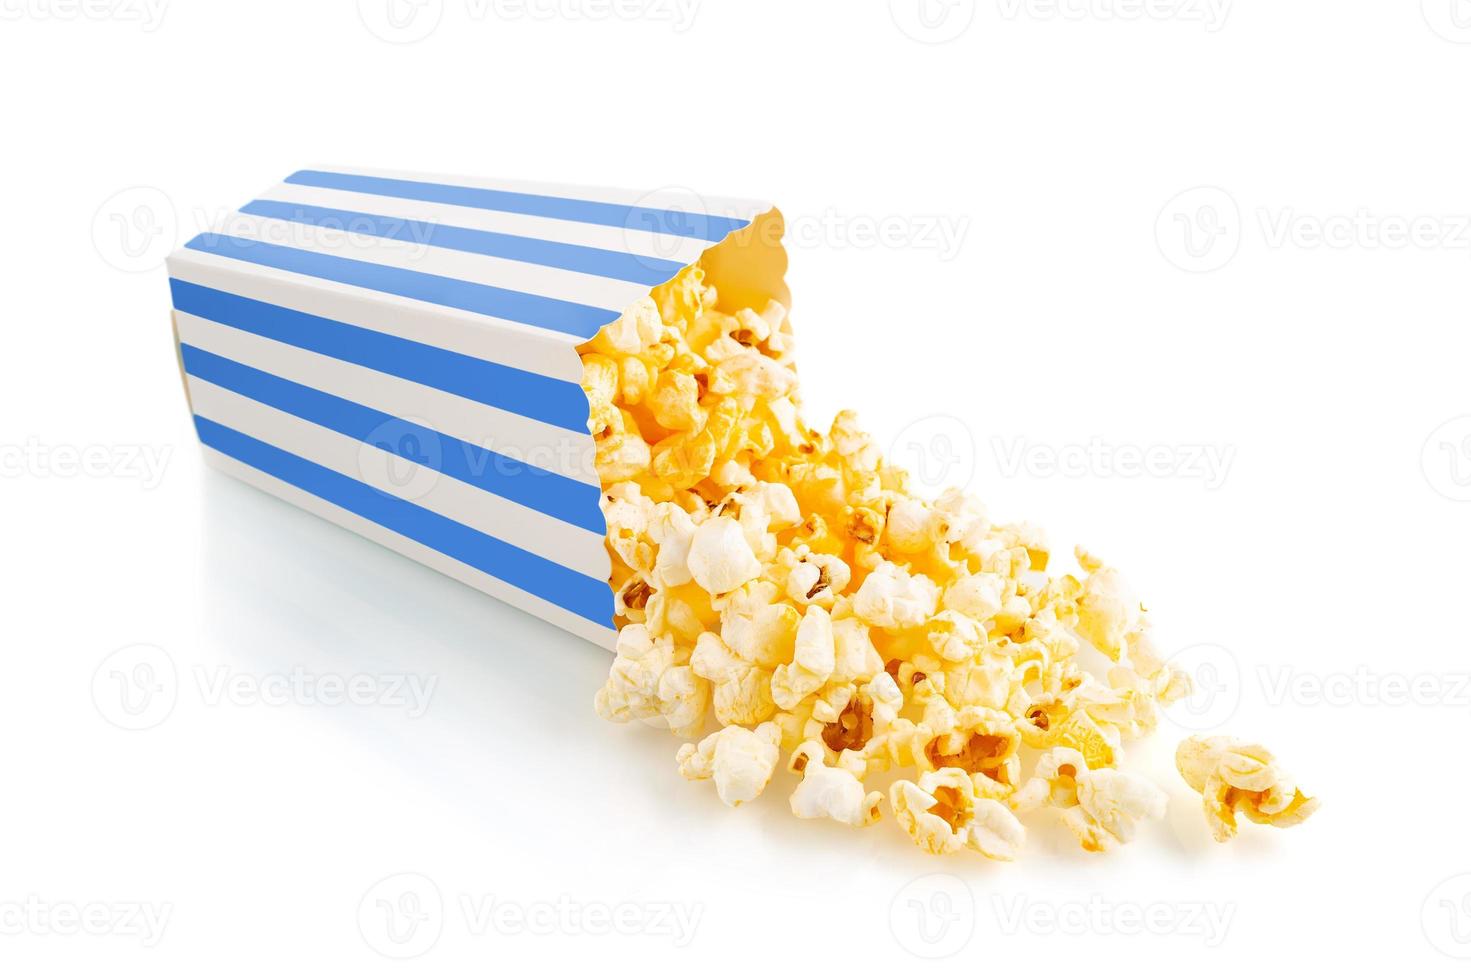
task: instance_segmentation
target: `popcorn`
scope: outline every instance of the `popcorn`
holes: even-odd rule
[[[825,684],[835,668],[835,644],[830,614],[820,606],[809,606],[798,627],[792,663],[777,666],[772,677],[772,696],[778,707],[789,710],[818,690]]]
[[[1054,731],[1047,744],[1066,748],[1078,752],[1090,769],[1096,770],[1115,765],[1120,747],[1119,735],[1114,727],[1096,720],[1088,709],[1072,712]]]
[[[942,659],[953,662],[967,661],[981,651],[986,643],[986,634],[978,622],[962,613],[947,609],[939,613],[925,625],[929,642],[932,648]]]
[[[695,531],[688,555],[688,568],[695,582],[703,589],[713,595],[728,593],[744,585],[760,574],[762,569],[738,522],[729,517],[716,517],[705,522]]]
[[[695,674],[712,683],[712,701],[716,719],[723,725],[755,725],[769,719],[777,709],[771,695],[771,672],[739,656],[716,634],[706,632],[699,637],[691,658],[691,668]]]
[[[675,758],[681,776],[710,782],[730,807],[755,799],[771,781],[784,752],[799,781],[789,800],[794,815],[860,827],[875,823],[887,804],[901,830],[930,854],[974,851],[994,860],[1014,860],[1026,839],[1022,819],[1055,809],[1086,850],[1105,851],[1134,838],[1140,821],[1161,816],[1166,799],[1151,782],[1121,769],[1125,743],[1155,730],[1161,708],[1190,693],[1190,678],[1167,664],[1154,645],[1144,608],[1117,571],[1080,548],[1077,573],[1048,573],[1052,553],[1040,528],[993,522],[980,500],[954,488],[929,501],[912,492],[908,474],[886,461],[853,412],[840,412],[825,432],[803,422],[787,310],[773,299],[730,309],[697,262],[654,291],[580,349],[603,501],[618,640],[614,663],[594,705],[605,718],[666,726],[684,741]],[[1285,827],[1315,809],[1263,749],[1222,739],[1193,739],[1180,747],[1179,770],[1200,793],[1218,838],[1235,833],[1235,814]],[[1107,658],[1099,672],[1086,667],[1085,643]],[[1022,747],[1041,756],[1023,780]]]
[[[761,531],[778,531],[793,527],[801,522],[802,517],[799,505],[791,489],[785,485],[767,482],[759,482],[752,491],[744,495],[745,506],[742,511],[742,526],[750,524],[759,526]]]
[[[695,586],[653,591],[645,603],[642,620],[652,632],[673,637],[677,644],[695,646],[706,627],[718,619],[710,605],[709,598]]]
[[[596,354],[588,354],[583,359],[582,385],[588,396],[592,415],[612,407],[619,392],[619,372],[618,363],[609,357]]]
[[[615,615],[626,618],[633,622],[646,622],[645,610],[649,600],[654,594],[654,588],[639,575],[635,574],[629,576],[620,583],[614,582]]]
[[[682,431],[699,428],[705,420],[705,412],[699,403],[699,385],[694,376],[675,372],[665,372],[660,374],[648,395],[647,402],[655,420],[666,429]]]
[[[751,309],[742,309],[736,313],[735,317],[738,327],[730,334],[737,342],[746,345],[758,344],[770,338],[773,329],[779,325],[786,315],[780,304],[772,304],[768,308],[773,316],[777,316],[776,322],[772,322]]]
[[[688,489],[706,477],[714,465],[718,451],[716,439],[709,429],[697,432],[683,432],[672,434],[648,449],[651,458],[648,467],[669,486],[676,489]]]
[[[1191,788],[1202,794],[1205,813],[1214,838],[1225,843],[1237,834],[1236,814],[1240,813],[1256,823],[1286,828],[1301,823],[1318,810],[1319,801],[1302,793],[1291,776],[1277,764],[1273,755],[1261,745],[1245,743],[1229,737],[1206,737],[1194,736],[1181,743],[1176,754],[1177,768]]]
[[[739,394],[742,400],[757,401],[789,395],[796,385],[795,374],[775,361],[757,353],[743,352],[720,361],[711,376],[710,391],[719,394]]]
[[[652,569],[652,578],[663,588],[673,588],[690,582],[693,576],[689,566],[689,559],[696,532],[696,525],[692,517],[682,509],[671,504],[661,504],[654,507],[652,515],[645,523],[646,533],[657,548],[657,556]]]
[[[595,442],[595,465],[604,482],[632,479],[647,470],[651,463],[652,449],[639,435],[617,431]],[[620,417],[619,424],[620,429],[626,424]]]
[[[759,579],[723,597],[720,609],[720,636],[742,659],[770,669],[792,660],[801,615],[795,607],[779,600],[779,593],[774,583]]]
[[[618,360],[619,378],[618,394],[625,405],[638,405],[644,401],[653,383],[656,368],[641,357],[625,356]]]
[[[843,683],[878,679],[880,675],[892,681],[884,671],[884,662],[869,634],[867,627],[855,618],[847,617],[833,620],[835,656],[832,680]]]
[[[678,650],[670,638],[652,638],[644,625],[634,624],[620,630],[614,663],[607,682],[595,697],[595,709],[600,716],[613,721],[662,719],[674,734],[689,738],[700,730],[710,695],[709,685],[687,665],[687,655]]]
[[[1003,655],[988,649],[973,658],[958,664],[947,664],[943,676],[947,698],[953,702],[1000,710],[1005,708],[1012,694],[1014,673],[1011,661]]]
[[[908,629],[920,625],[934,614],[939,598],[937,587],[923,575],[911,575],[903,568],[890,562],[883,562],[867,576],[854,597],[853,612],[870,625],[892,630]]]
[[[1006,580],[1001,576],[990,572],[960,576],[945,589],[943,603],[946,609],[965,615],[979,622],[990,620],[1001,611]]]
[[[823,746],[815,741],[807,741],[798,746],[789,765],[790,769],[802,776],[801,782],[789,800],[793,814],[802,819],[826,818],[855,827],[869,826],[880,818],[879,804],[883,795],[876,791],[866,793],[858,775],[851,768],[827,765],[823,760]]]
[[[949,488],[942,493],[933,504],[933,510],[940,523],[940,534],[947,543],[961,542],[974,531],[984,531],[987,526],[987,517],[985,507],[978,499],[955,488]]]
[[[893,679],[881,672],[859,688],[849,684],[830,689],[827,695],[813,704],[811,718],[806,729],[808,737],[817,737],[833,752],[864,752],[875,739],[882,740],[894,733],[904,699]]]
[[[752,730],[732,724],[708,736],[696,745],[688,743],[681,747],[677,755],[678,770],[686,779],[700,780],[713,778],[719,798],[728,806],[734,807],[756,798],[767,786],[779,762],[780,729],[769,721]]]
[[[777,532],[792,527],[800,522],[800,511],[790,489],[781,485],[757,481],[755,485],[744,491],[732,492],[717,508],[716,514],[735,516],[757,559],[764,562],[772,559],[778,553]]]
[[[931,548],[942,525],[937,515],[933,513],[928,505],[916,499],[905,497],[894,503],[888,513],[884,528],[885,540],[889,547],[901,554],[915,554]]]
[[[1134,838],[1139,820],[1161,818],[1166,810],[1167,796],[1155,786],[1142,778],[1112,769],[1090,770],[1081,753],[1068,747],[1046,752],[1038,761],[1035,774],[1013,800],[1016,810],[1025,812],[1044,805],[1059,809],[1064,822],[1086,850],[1096,852],[1107,851]]]
[[[606,489],[602,501],[602,508],[607,526],[606,542],[609,548],[629,569],[648,574],[653,568],[656,556],[656,546],[648,531],[653,512],[652,502],[643,496],[637,484],[630,482],[614,483]]]
[[[969,849],[996,860],[1015,860],[1025,840],[1025,830],[1009,808],[998,801],[976,794],[971,777],[961,769],[946,768],[922,774],[917,782],[898,780],[890,787],[890,801],[898,823],[923,850],[938,855]]]
[[[1126,636],[1137,629],[1142,619],[1142,608],[1117,571],[1106,566],[1082,549],[1078,549],[1075,553],[1080,564],[1088,574],[1084,584],[1084,591],[1078,602],[1078,632],[1098,650],[1113,659],[1119,659]]]
[[[836,599],[847,587],[851,579],[851,572],[846,563],[836,556],[809,552],[798,559],[786,578],[786,594],[794,602],[801,604],[813,603],[830,609]]]
[[[1021,740],[1013,720],[1003,712],[968,704],[957,712],[944,697],[932,694],[933,682],[926,678],[917,694],[924,705],[924,715],[914,735],[914,753],[917,766],[936,770],[953,767],[976,777],[977,791],[993,797],[1007,795],[1016,784],[1019,765],[1017,753]]]
[[[603,328],[594,340],[594,345],[612,352],[635,354],[657,342],[663,331],[663,323],[658,309],[651,298],[638,301],[613,323]]]

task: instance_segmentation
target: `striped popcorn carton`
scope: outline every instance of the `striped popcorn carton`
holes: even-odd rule
[[[686,265],[700,260],[724,297],[788,299],[780,212],[760,201],[704,197],[679,188],[648,192],[339,168],[297,171],[168,258],[175,338],[188,401],[206,460],[213,467],[611,650],[615,640],[610,566],[578,347]]]

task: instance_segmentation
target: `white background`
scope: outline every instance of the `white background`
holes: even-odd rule
[[[524,969],[725,976],[772,970],[893,975],[934,958],[972,974],[1272,975],[1342,965],[1413,976],[1463,976],[1471,950],[1466,593],[1471,530],[1470,237],[1471,6],[1463,0],[1348,2],[1024,0],[636,3],[617,8],[431,0],[394,30],[380,2],[250,3],[0,0],[6,344],[0,370],[5,669],[0,698],[5,787],[0,816],[0,971],[9,976],[495,976]],[[1128,756],[1170,793],[1169,816],[1120,853],[1093,857],[1044,822],[1016,865],[927,858],[888,822],[861,832],[792,820],[784,781],[738,812],[676,776],[668,734],[602,723],[591,711],[605,653],[201,467],[170,348],[163,253],[291,170],[322,162],[702,191],[774,199],[793,224],[790,279],[810,410],[822,420],[851,404],[902,460],[927,444],[948,462],[928,479],[969,482],[998,515],[1048,526],[1061,564],[1079,540],[1125,569],[1151,608],[1163,646],[1201,668],[1206,692]],[[1235,844],[1216,846],[1170,761],[1176,739],[1203,724],[1269,744],[1325,806],[1290,832],[1247,826]],[[271,686],[293,674],[379,685],[357,706]],[[433,687],[422,712],[387,687],[400,678]],[[631,934],[598,934],[599,914],[617,914]],[[1121,472],[1151,449],[1153,474]]]

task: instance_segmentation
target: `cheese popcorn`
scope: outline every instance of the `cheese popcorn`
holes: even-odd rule
[[[1192,789],[1201,794],[1208,824],[1217,842],[1227,842],[1237,834],[1236,814],[1243,814],[1256,823],[1286,828],[1301,823],[1317,810],[1319,801],[1302,793],[1291,776],[1277,764],[1273,755],[1261,745],[1245,743],[1228,737],[1196,737],[1188,739],[1177,748],[1176,761],[1179,772]]]
[[[579,350],[602,499],[618,638],[615,658],[594,708],[612,722],[642,721],[680,737],[676,768],[686,779],[712,782],[722,803],[737,807],[784,780],[793,815],[863,828],[879,821],[885,807],[913,843],[933,855],[970,851],[995,860],[1014,860],[1025,843],[1024,821],[1054,810],[1087,851],[1107,851],[1133,839],[1144,821],[1161,817],[1167,799],[1150,781],[1123,769],[1128,744],[1155,731],[1163,708],[1190,693],[1190,679],[1158,654],[1145,608],[1118,571],[1083,549],[1075,550],[1076,571],[1051,571],[1052,549],[1035,525],[998,523],[975,496],[950,488],[931,501],[912,492],[909,474],[888,463],[853,411],[841,411],[825,429],[804,420],[788,311],[781,302],[756,296],[735,307],[698,262],[633,306]],[[1301,821],[1315,808],[1263,749],[1223,739],[1191,739],[1180,747],[1179,770],[1199,793],[1218,839],[1235,833],[1235,814],[1281,826]]]

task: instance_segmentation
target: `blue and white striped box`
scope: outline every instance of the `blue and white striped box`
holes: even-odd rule
[[[207,462],[231,475],[605,647],[614,645],[610,564],[577,347],[680,269],[701,258],[722,295],[737,304],[772,297],[788,303],[780,212],[759,201],[702,197],[682,189],[640,192],[332,167],[299,171],[177,250],[168,260],[175,334],[191,410]]]

